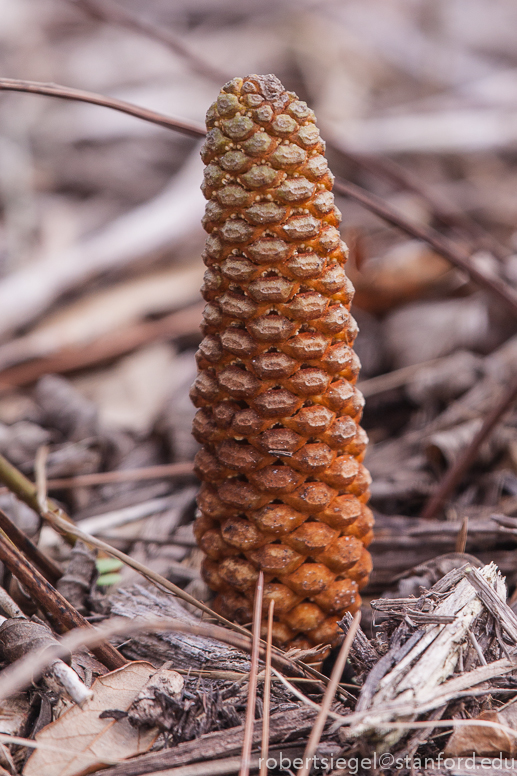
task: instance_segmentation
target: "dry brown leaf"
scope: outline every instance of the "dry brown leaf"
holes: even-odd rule
[[[481,349],[488,343],[491,333],[489,311],[485,299],[477,294],[468,297],[410,303],[389,313],[384,320],[384,330],[388,351],[392,354],[394,366],[401,367],[419,363],[448,355],[458,349]]]
[[[31,358],[47,356],[63,348],[79,347],[105,335],[122,330],[127,326],[148,316],[172,311],[199,300],[199,290],[202,280],[204,267],[200,259],[187,264],[177,265],[124,281],[92,293],[61,307],[55,312],[46,316],[42,322],[24,336],[13,339],[0,347],[0,366],[3,368]]]
[[[412,240],[398,244],[379,257],[373,258],[364,263],[359,272],[350,263],[348,272],[356,290],[354,304],[364,310],[376,314],[385,312],[400,305],[420,298],[433,290],[446,287],[457,277],[448,262],[420,241]]]
[[[164,343],[154,343],[135,352],[121,359],[109,369],[92,370],[72,381],[73,385],[99,408],[99,416],[101,425],[127,430],[144,435],[149,432],[159,413],[169,392],[169,385],[174,381],[175,367],[175,353],[169,345]]]
[[[36,742],[58,747],[61,751],[37,749],[27,762],[23,772],[24,776],[82,776],[103,766],[147,751],[157,737],[158,732],[156,728],[141,730],[133,728],[127,719],[99,718],[102,711],[113,710],[126,712],[156,670],[150,663],[138,661],[131,663],[96,680],[92,688],[95,695],[81,708],[76,705],[36,735]]]
[[[513,757],[517,754],[517,704],[512,704],[501,712],[491,711],[482,712],[475,720],[480,721],[486,721],[499,724],[515,730],[513,736],[510,731],[489,727],[483,727],[476,725],[459,727],[453,733],[445,749],[445,755],[453,757],[460,756],[498,756],[503,754]]]

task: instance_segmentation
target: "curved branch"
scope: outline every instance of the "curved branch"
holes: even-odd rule
[[[110,108],[164,127],[178,131],[189,136],[203,137],[207,134],[203,126],[195,123],[173,118],[161,113],[146,109],[125,101],[90,92],[51,83],[46,83],[4,78],[0,78],[0,91],[13,91],[31,93],[84,102]]]
[[[334,190],[339,193],[355,200],[387,222],[399,228],[411,236],[428,243],[436,252],[444,257],[455,266],[466,272],[473,281],[499,298],[512,313],[517,318],[517,296],[512,288],[496,277],[489,276],[477,268],[468,255],[439,233],[428,227],[412,223],[380,198],[356,185],[337,179],[334,184]]]

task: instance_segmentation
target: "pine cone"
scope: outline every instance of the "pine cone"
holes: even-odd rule
[[[365,547],[371,541],[373,520],[367,504],[370,477],[362,462],[368,437],[359,425],[364,399],[355,386],[360,366],[352,347],[358,329],[349,311],[354,289],[343,271],[347,251],[337,229],[340,219],[331,191],[333,181],[312,111],[272,75],[253,75],[226,83],[207,115],[208,134],[201,154],[206,165],[203,191],[208,201],[203,223],[208,235],[204,257],[207,268],[202,292],[206,301],[202,341],[197,356],[200,371],[190,394],[198,410],[194,423],[194,435],[203,446],[196,458],[196,471],[203,481],[198,501],[200,514],[195,523],[196,539],[206,555],[202,571],[209,588],[218,593],[213,607],[227,618],[243,623],[251,621],[255,585],[260,568],[265,574],[264,610],[275,599],[274,637],[276,645],[304,647],[337,642],[337,620],[360,607],[359,589],[366,584],[372,564]]]

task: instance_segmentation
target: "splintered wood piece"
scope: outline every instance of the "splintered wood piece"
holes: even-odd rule
[[[349,719],[358,718],[358,723],[351,732],[354,737],[364,735],[375,738],[377,745],[385,750],[397,743],[405,732],[399,727],[390,727],[390,722],[406,722],[427,711],[439,707],[466,688],[470,688],[487,678],[510,670],[515,660],[502,660],[460,675],[447,681],[459,663],[463,643],[468,640],[468,634],[487,604],[482,595],[486,597],[485,586],[491,588],[491,602],[498,598],[504,606],[506,595],[506,588],[498,568],[492,563],[478,571],[469,571],[468,566],[454,570],[440,580],[430,591],[439,597],[432,614],[452,620],[417,629],[410,635],[404,622],[394,634],[390,649],[379,661],[370,673],[362,688],[355,712]],[[474,581],[482,594],[475,594]],[[416,603],[417,599],[408,599],[408,603]],[[467,580],[465,573],[471,574]]]

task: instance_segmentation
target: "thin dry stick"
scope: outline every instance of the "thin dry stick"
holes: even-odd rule
[[[311,769],[311,764],[319,742],[336,692],[345,666],[348,655],[361,620],[361,611],[359,610],[354,616],[338,656],[322,701],[321,708],[310,735],[303,757],[303,765],[299,770],[297,776],[308,776]]]
[[[10,519],[1,509],[0,512],[0,528],[8,537],[24,554],[28,558],[38,567],[48,581],[55,585],[62,575],[61,569],[30,540]]]
[[[272,672],[283,685],[299,700],[306,705],[320,712],[321,706],[306,696],[294,686],[278,671],[273,666]],[[340,721],[343,719],[341,715],[337,715],[330,711],[328,715]]]
[[[165,464],[139,468],[106,472],[101,472],[59,479],[49,479],[47,485],[49,490],[71,489],[77,487],[91,486],[108,483],[129,482],[151,479],[180,477],[193,474],[194,465],[191,461],[169,464]]]
[[[467,635],[471,642],[476,652],[481,665],[487,665],[487,662],[485,658],[481,648],[473,632],[469,630],[467,631]]]
[[[159,26],[135,14],[116,3],[105,0],[101,2],[94,0],[69,0],[75,5],[83,9],[95,18],[106,22],[118,24],[127,28],[144,34],[160,42],[179,55],[187,62],[194,71],[218,84],[230,79],[231,75],[227,74],[215,67],[208,61],[203,59],[189,49],[183,42],[180,37],[164,26]]]
[[[193,137],[203,137],[206,133],[205,128],[193,122],[173,118],[163,114],[143,108],[125,101],[90,92],[56,84],[5,78],[0,78],[0,91],[13,91],[37,94],[78,101],[110,108],[164,127],[168,129],[172,129]]]
[[[422,370],[434,366],[443,362],[448,357],[441,357],[400,368],[359,382],[358,381],[357,386],[365,398],[390,390],[404,386],[416,375]]]
[[[260,571],[258,577],[255,594],[253,622],[251,661],[246,715],[243,744],[242,753],[242,764],[239,772],[239,776],[249,776],[251,764],[251,754],[255,713],[257,682],[259,654],[260,636],[262,613],[262,606],[264,586],[264,573]]]
[[[273,619],[275,602],[273,598],[269,605],[268,616],[267,639],[264,685],[263,696],[263,723],[261,749],[261,753],[260,776],[267,776],[267,764],[269,744],[270,712],[271,669],[271,655],[272,637]]]
[[[468,470],[476,460],[480,447],[489,436],[501,418],[517,398],[517,378],[515,378],[491,411],[486,417],[480,430],[451,467],[446,473],[436,490],[427,503],[420,516],[425,519],[432,519],[450,496]]]
[[[334,190],[357,201],[384,220],[401,229],[411,236],[428,243],[441,255],[468,274],[470,278],[484,289],[489,291],[503,302],[513,315],[517,316],[517,297],[511,288],[499,279],[486,275],[471,262],[469,255],[457,247],[446,238],[431,228],[411,223],[397,211],[389,206],[380,198],[353,184],[336,179],[334,186]]]
[[[47,487],[46,466],[49,450],[48,446],[43,445],[39,447],[36,453],[35,460],[36,490],[38,504],[40,511],[44,511],[47,498]]]
[[[455,552],[461,553],[465,552],[468,535],[468,515],[465,515],[463,519],[461,527],[457,534],[455,546]]]

